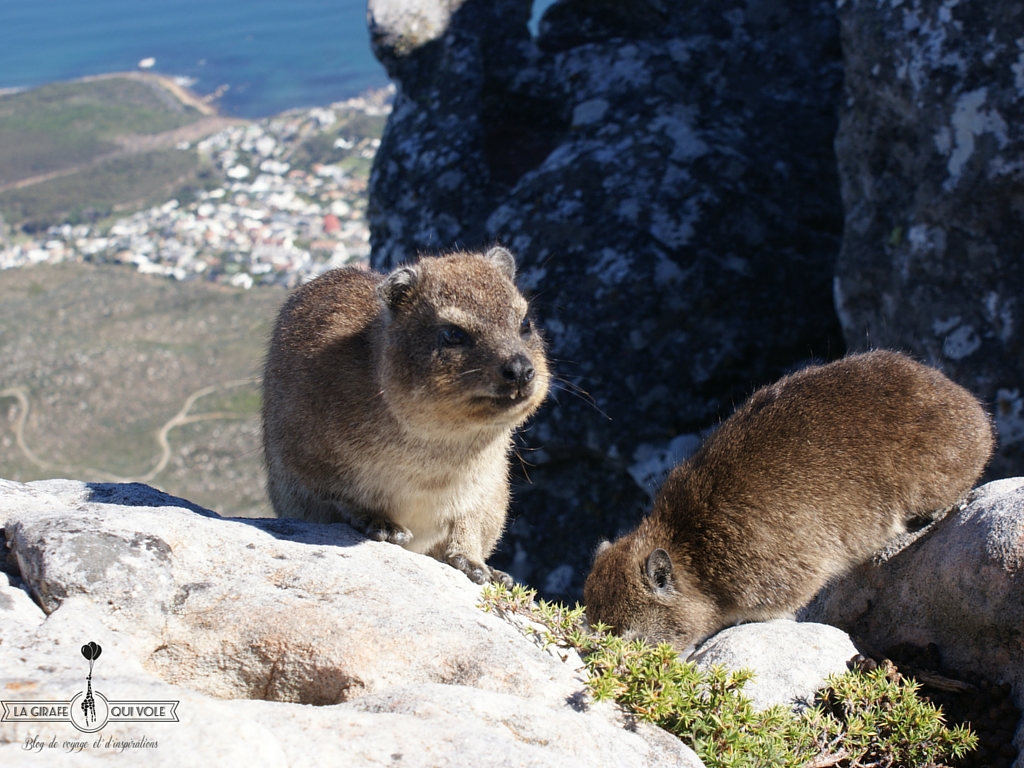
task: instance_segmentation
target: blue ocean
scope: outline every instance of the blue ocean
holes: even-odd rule
[[[95,74],[136,69],[140,61],[154,58],[153,73],[190,78],[192,89],[204,95],[228,85],[217,103],[223,113],[253,118],[272,115],[289,108],[325,105],[389,83],[387,76],[371,52],[366,24],[366,0],[30,0],[0,0],[0,89],[28,87]],[[535,13],[553,0],[537,0]]]
[[[389,83],[385,72],[371,53],[366,25],[366,0],[31,0],[0,0],[0,88],[18,88],[102,73],[136,69],[141,59],[154,58],[153,73],[191,78],[194,91],[204,94],[229,85],[218,103],[223,113],[248,117],[268,116],[289,108],[328,104]]]

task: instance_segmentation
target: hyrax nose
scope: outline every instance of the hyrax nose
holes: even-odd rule
[[[506,362],[502,372],[503,377],[517,388],[521,390],[525,385],[532,381],[535,375],[535,369],[530,359],[525,355],[520,353],[515,355]]]

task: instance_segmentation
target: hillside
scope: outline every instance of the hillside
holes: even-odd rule
[[[175,150],[177,144],[193,142],[240,120],[213,116],[212,110],[167,79],[133,73],[50,85],[0,97],[0,211],[8,222],[32,233],[64,221],[96,220],[115,212],[170,196],[177,188],[202,182],[210,173],[197,152]]]
[[[196,281],[178,282],[113,265],[60,264],[0,271],[0,435],[0,477],[21,481],[66,476],[91,481],[140,480],[233,516],[266,514],[260,467],[257,378],[265,340],[286,291],[273,285],[245,290]],[[186,413],[181,412],[189,397],[199,393]],[[163,449],[159,437],[163,430],[169,448]]]
[[[177,96],[144,80],[108,78],[53,86],[0,98],[0,181],[10,188],[0,194],[0,212],[12,227],[0,225],[0,477],[20,481],[60,477],[113,481],[140,480],[228,515],[267,515],[259,442],[259,369],[271,325],[288,288],[330,267],[365,260],[369,250],[365,216],[367,179],[387,114],[385,92],[322,108],[292,111],[261,121],[223,127],[200,141],[213,119],[186,103],[168,106]],[[80,131],[84,134],[61,155],[60,141]],[[31,173],[62,175],[33,183]],[[34,125],[42,137],[20,140]],[[118,218],[113,209],[142,209]],[[44,159],[46,145],[57,156]]]

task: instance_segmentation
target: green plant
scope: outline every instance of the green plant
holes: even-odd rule
[[[847,750],[863,765],[925,766],[950,756],[959,759],[978,745],[975,735],[965,726],[945,728],[941,711],[917,697],[919,686],[916,682],[902,679],[896,671],[880,667],[872,671],[832,676],[819,696],[819,711],[843,725]]]
[[[959,758],[976,746],[976,737],[965,727],[946,729],[940,712],[917,696],[917,685],[881,668],[869,673],[853,672],[829,678],[815,706],[797,715],[780,706],[758,711],[741,691],[753,674],[747,670],[729,671],[716,666],[703,673],[693,664],[682,660],[669,644],[650,646],[642,640],[628,641],[610,634],[606,626],[587,627],[582,606],[569,607],[544,601],[534,602],[535,592],[516,584],[511,590],[493,584],[485,588],[481,608],[509,618],[542,645],[576,649],[583,657],[588,671],[590,694],[597,700],[614,700],[636,719],[659,725],[687,742],[709,768],[738,768],[742,766],[788,766],[858,768],[914,768],[936,765],[950,756]]]

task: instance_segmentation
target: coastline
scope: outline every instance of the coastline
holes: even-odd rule
[[[159,73],[179,80],[202,101],[227,83],[231,86],[214,99],[218,113],[255,120],[289,110],[315,107],[357,96],[367,89],[388,86],[386,71],[373,54],[366,19],[366,0],[307,0],[296,7],[270,0],[181,3],[160,0],[147,4],[127,4],[106,0],[86,4],[55,0],[51,3],[11,4],[9,13],[0,14],[4,23],[4,65],[0,74],[0,94],[7,89],[28,89],[111,73]],[[154,59],[152,67],[138,67],[149,59]]]
[[[219,111],[214,103],[215,98],[222,93],[221,88],[207,96],[201,96],[187,87],[180,84],[171,76],[154,73],[135,71],[125,71],[91,75],[65,82],[88,82],[116,78],[128,78],[160,86],[166,90],[185,106],[190,106],[206,116],[219,116]]]
[[[370,85],[348,97],[324,102],[291,106],[260,116],[246,116],[223,111],[218,101],[232,88],[227,84],[221,84],[210,93],[200,94],[181,81],[195,81],[186,76],[177,76],[139,70],[124,70],[101,73],[68,79],[54,80],[31,85],[0,88],[0,99],[53,85],[83,83],[120,78],[131,79],[160,89],[184,106],[193,108],[206,118],[215,117],[242,123],[249,123],[292,112],[313,109],[321,106],[353,102],[364,98],[369,94],[385,91],[395,86],[388,80],[378,86]]]
[[[222,116],[215,102],[227,89],[227,86],[221,86],[212,93],[204,96],[179,83],[174,76],[130,70],[126,71],[104,73],[22,87],[0,88],[0,98],[25,92],[56,83],[80,83],[119,78],[128,78],[160,87],[185,106],[192,107],[208,118]],[[249,118],[238,117],[233,119],[249,122]]]

